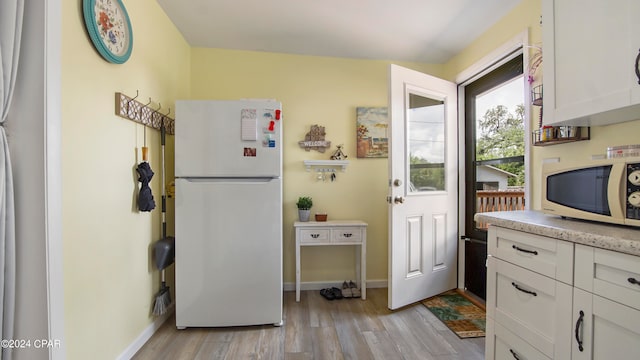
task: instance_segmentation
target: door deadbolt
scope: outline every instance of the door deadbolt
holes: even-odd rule
[[[397,187],[401,186],[402,185],[402,181],[400,179],[396,179],[393,181],[393,185]]]

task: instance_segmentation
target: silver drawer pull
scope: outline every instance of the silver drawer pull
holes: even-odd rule
[[[319,238],[320,234],[310,234],[311,237],[315,239],[318,238]]]
[[[351,237],[353,234],[351,233],[344,233],[343,236],[347,238]]]
[[[512,245],[512,248],[518,251],[519,251],[530,254],[537,255],[538,255],[538,252],[536,251],[529,250],[521,248],[515,245]]]

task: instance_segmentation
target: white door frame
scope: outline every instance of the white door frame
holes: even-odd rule
[[[56,360],[66,359],[66,351],[64,331],[64,290],[62,216],[62,153],[61,149],[62,135],[61,97],[62,89],[61,73],[62,35],[62,0],[49,0],[43,2],[45,21],[45,50],[44,54],[45,72],[45,111],[44,115],[45,137],[45,198],[46,233],[47,285],[47,304],[48,328],[49,340],[60,340],[60,347],[52,347],[49,352],[49,359]],[[25,12],[25,17],[30,15]]]
[[[459,84],[458,89],[459,146],[459,169],[465,169],[466,164],[465,139],[465,118],[464,113],[465,96],[465,86],[492,71],[520,54],[519,49],[529,49],[529,31],[526,29],[491,52],[457,75],[454,83]],[[525,96],[524,102],[525,116],[525,157],[524,161],[525,167],[525,208],[529,210],[530,202],[530,193],[531,173],[530,168],[531,140],[529,136],[531,127],[530,122],[531,100],[530,96]],[[458,289],[464,289],[465,260],[465,241],[458,239]],[[465,181],[459,181],[459,234],[465,234],[465,211],[466,202],[465,193]],[[529,61],[529,51],[523,51],[523,64],[527,65]],[[530,94],[529,84],[525,80],[525,94]]]

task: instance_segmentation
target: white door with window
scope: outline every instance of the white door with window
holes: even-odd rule
[[[391,132],[389,158],[389,247],[388,308],[395,309],[413,303],[456,287],[457,264],[458,198],[458,130],[456,84],[395,65],[390,65],[390,126]]]

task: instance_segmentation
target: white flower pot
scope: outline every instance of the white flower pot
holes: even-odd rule
[[[299,217],[299,221],[304,222],[308,222],[310,218],[310,210],[304,210],[298,209]]]

